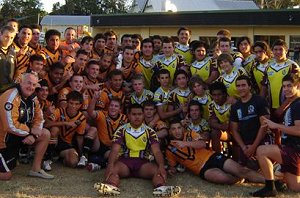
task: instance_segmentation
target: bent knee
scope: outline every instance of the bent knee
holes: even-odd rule
[[[12,177],[12,172],[7,172],[5,173],[0,173],[0,180],[5,181],[10,180]]]

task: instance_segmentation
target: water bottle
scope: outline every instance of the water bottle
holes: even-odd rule
[[[87,167],[86,167],[88,171],[92,172],[97,171],[101,169],[101,166],[95,163],[88,163]]]

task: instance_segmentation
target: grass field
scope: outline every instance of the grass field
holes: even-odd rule
[[[93,184],[102,180],[104,171],[90,172],[84,169],[73,169],[64,167],[60,164],[54,164],[51,173],[57,177],[53,180],[43,180],[43,179],[27,177],[26,175],[30,168],[30,165],[19,165],[13,172],[14,175],[11,181],[1,182],[0,180],[0,197],[8,198],[13,197],[31,198],[36,197],[57,197],[61,198],[86,197],[99,197],[98,193],[93,188]],[[262,185],[246,183],[232,186],[222,185],[215,185],[202,180],[198,177],[186,172],[177,174],[176,176],[168,179],[168,184],[181,186],[182,190],[180,197],[249,197],[249,193],[261,187]],[[139,179],[123,179],[121,182],[121,197],[152,197],[152,188],[151,181]],[[278,196],[287,198],[292,197],[300,197],[300,193],[287,192]]]

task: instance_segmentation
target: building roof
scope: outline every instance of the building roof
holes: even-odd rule
[[[257,5],[251,0],[134,0],[132,12],[138,13],[145,12],[157,12],[180,11],[194,11],[221,10],[225,10],[248,9],[246,10],[253,9],[259,9]]]
[[[126,27],[143,26],[180,26],[201,25],[205,26],[226,25],[242,25],[246,26],[265,25],[287,26],[288,25],[300,25],[300,14],[299,10],[295,9],[296,10],[250,10],[242,11],[238,10],[230,11],[211,11],[193,12],[189,12],[145,13],[140,13],[116,15],[91,15],[91,26],[107,27],[120,26]]]
[[[45,15],[41,21],[41,25],[77,25],[89,25],[90,23],[90,16],[79,16],[61,15]]]

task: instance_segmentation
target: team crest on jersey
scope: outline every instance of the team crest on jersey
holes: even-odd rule
[[[267,72],[268,74],[268,76],[272,76],[274,73],[274,71]]]
[[[248,106],[248,114],[253,114],[255,110],[254,106],[253,105],[249,105],[251,106]]]
[[[13,107],[13,104],[9,102],[6,102],[5,105],[5,110],[7,111],[11,111]]]

